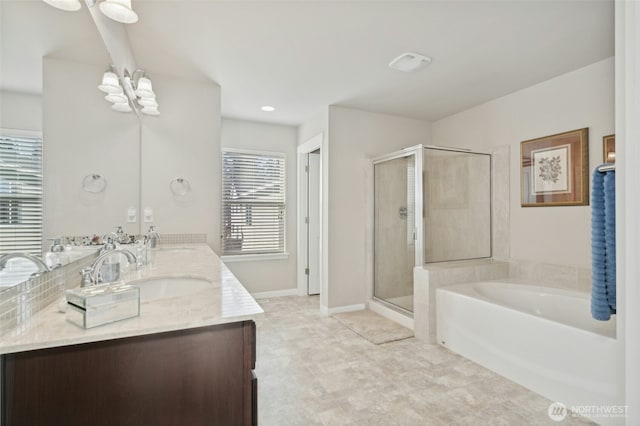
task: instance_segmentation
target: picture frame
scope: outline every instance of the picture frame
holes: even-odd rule
[[[521,207],[566,206],[582,206],[589,205],[589,179],[588,174],[589,158],[588,127],[534,139],[521,142]]]
[[[616,156],[615,147],[615,134],[611,134],[613,135],[608,135],[603,137],[603,163],[615,163],[615,154]]]

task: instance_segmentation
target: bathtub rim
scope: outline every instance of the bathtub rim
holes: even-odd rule
[[[486,281],[482,281],[454,284],[437,288],[436,293],[441,291],[453,293],[459,296],[499,307],[505,309],[524,315],[528,315],[537,319],[576,330],[583,333],[594,334],[607,339],[618,341],[617,337],[618,327],[616,314],[612,315],[616,322],[612,334],[599,332],[543,316],[534,314],[483,296],[470,294],[459,289],[468,288],[480,284],[501,284],[504,286],[514,286],[531,291],[542,292],[549,295],[559,295],[571,297],[577,297],[581,299],[590,299],[589,293],[574,290],[543,286],[533,284],[521,283],[502,279],[504,280]],[[436,302],[436,312],[439,306]]]

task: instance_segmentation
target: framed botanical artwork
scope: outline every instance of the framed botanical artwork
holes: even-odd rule
[[[609,135],[603,137],[603,162],[608,163],[615,163],[615,135]]]
[[[589,163],[588,154],[588,127],[558,134],[521,142],[521,206],[527,207],[589,205],[588,168]]]

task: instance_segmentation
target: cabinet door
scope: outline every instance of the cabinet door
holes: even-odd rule
[[[247,425],[254,422],[251,365],[247,355],[254,350],[246,346],[247,330],[255,330],[255,324],[250,321],[77,345],[2,355],[2,424],[6,426],[73,425]]]
[[[251,423],[253,426],[257,426],[258,410],[258,380],[255,372],[252,372],[252,382],[251,380],[252,386],[251,385],[252,393],[252,414]]]

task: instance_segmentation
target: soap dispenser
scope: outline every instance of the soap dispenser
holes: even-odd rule
[[[158,246],[160,236],[155,229],[155,226],[151,225],[144,239],[146,251],[146,263],[149,264],[154,261],[153,256],[154,258],[153,250]]]
[[[45,255],[45,264],[51,269],[57,266],[61,266],[65,264],[69,263],[69,257],[67,253],[65,253],[65,247],[61,242],[61,238],[48,238],[53,242],[48,251]]]
[[[134,244],[134,249],[136,256],[138,269],[144,266],[148,263],[148,252],[147,245],[144,241],[137,240]]]
[[[156,247],[159,241],[160,236],[159,235],[155,229],[155,226],[151,225],[147,234],[145,238],[146,243],[147,241],[148,247],[152,249]]]

